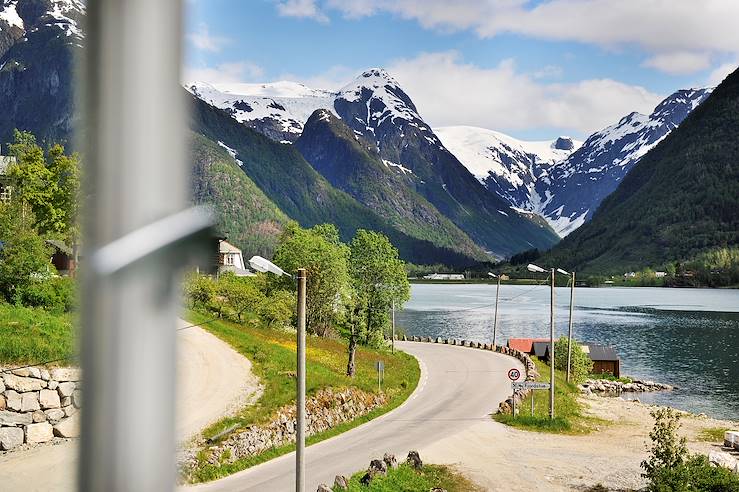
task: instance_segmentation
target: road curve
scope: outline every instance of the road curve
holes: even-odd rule
[[[222,340],[198,327],[193,327],[178,331],[177,344],[178,396],[176,431],[182,442],[225,414],[236,405],[242,403],[257,390],[258,381],[251,371],[251,363]],[[77,441],[70,441],[52,445],[46,445],[27,450],[0,455],[0,490],[4,492],[18,491],[29,492],[39,491],[70,492],[76,490]],[[178,320],[178,327],[188,326],[184,321]]]
[[[410,342],[398,342],[395,346],[418,358],[422,370],[421,379],[416,390],[402,406],[387,414],[345,433],[307,448],[306,453],[306,491],[316,490],[319,483],[332,484],[336,474],[349,475],[366,467],[372,458],[380,458],[389,451],[402,459],[410,449],[418,449],[465,430],[476,423],[490,419],[490,415],[511,392],[507,371],[514,367],[523,370],[523,365],[517,359],[490,351],[442,344]],[[295,488],[294,453],[286,455],[217,481],[182,489],[188,492],[242,491],[283,492]]]

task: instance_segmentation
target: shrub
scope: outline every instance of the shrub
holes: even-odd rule
[[[216,290],[214,281],[209,277],[201,275],[196,273],[192,273],[187,276],[184,283],[184,293],[186,301],[191,308],[208,308],[215,294]]]
[[[37,279],[16,288],[13,298],[14,304],[30,307],[40,307],[50,311],[59,313],[72,311],[76,306],[76,284],[73,279],[66,277],[48,277],[50,278]]]
[[[680,414],[670,408],[659,408],[650,413],[655,420],[655,424],[649,435],[652,442],[649,459],[642,462],[641,467],[645,470],[643,477],[653,480],[664,469],[675,468],[683,464],[688,454],[686,438],[677,436],[677,431],[680,427]]]
[[[588,376],[592,370],[593,366],[593,362],[587,354],[583,350],[581,346],[577,341],[573,339],[572,344],[571,369],[571,381],[576,383],[583,382]],[[567,371],[568,343],[568,338],[563,336],[555,342],[555,368],[562,371]]]
[[[264,299],[259,306],[257,311],[260,317],[271,327],[284,329],[291,328],[296,314],[296,306],[297,302],[296,293],[284,290],[278,290],[272,292],[270,296]]]

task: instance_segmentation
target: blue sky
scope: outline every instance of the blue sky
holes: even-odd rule
[[[633,111],[649,112],[660,99],[677,89],[715,84],[736,64],[739,41],[725,18],[732,18],[737,2],[715,0],[712,17],[679,7],[664,13],[659,0],[544,0],[537,2],[517,0],[201,0],[187,1],[187,49],[185,78],[217,83],[295,80],[317,88],[336,89],[368,67],[386,67],[412,97],[422,115],[434,126],[467,124],[495,129],[523,139],[545,139],[565,133],[581,138]]]

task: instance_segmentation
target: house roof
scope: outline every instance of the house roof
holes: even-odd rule
[[[227,241],[225,240],[219,240],[219,253],[237,253],[241,254],[242,252],[241,250]]]
[[[549,351],[549,341],[533,341],[533,351],[535,356],[540,357],[546,357]]]
[[[591,360],[596,361],[615,361],[619,360],[618,352],[612,347],[599,344],[589,343],[585,343],[583,346],[584,351],[588,354]]]
[[[539,338],[512,338],[508,340],[507,345],[509,348],[514,349],[527,353],[531,353],[533,346],[534,342],[542,342],[547,341],[547,339]]]
[[[242,269],[232,265],[223,265],[218,268],[220,273],[232,272],[235,276],[239,277],[256,276],[256,275],[253,271],[246,269]]]
[[[62,241],[58,240],[48,239],[44,241],[53,247],[57,250],[67,255],[72,256],[73,252],[72,248],[67,245]]]

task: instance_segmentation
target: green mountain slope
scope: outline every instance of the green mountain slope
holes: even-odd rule
[[[193,167],[192,188],[192,198],[195,203],[212,205],[216,214],[218,232],[227,237],[234,244],[243,250],[245,255],[257,254],[270,257],[275,249],[278,237],[289,219],[254,183],[239,167],[232,156],[222,147],[201,135],[192,133],[191,138],[191,155]]]
[[[384,163],[368,141],[358,138],[344,122],[328,111],[322,109],[314,112],[306,123],[301,136],[294,144],[310,164],[334,186],[348,193],[360,202],[379,214],[401,231],[413,237],[430,241],[436,245],[449,248],[484,260],[488,255],[461,230],[424,198],[412,189],[416,178],[410,170]]]
[[[615,273],[692,258],[704,251],[739,244],[739,69],[726,78],[707,100],[697,108],[664,140],[642,158],[613,193],[605,199],[591,221],[572,233],[546,255],[544,261],[581,271]]]
[[[395,228],[385,219],[358,202],[349,195],[335,188],[309,164],[292,145],[280,144],[239,123],[222,110],[216,108],[190,95],[191,104],[191,129],[216,142],[221,142],[236,152],[236,156],[243,164],[241,168],[248,176],[282,211],[305,227],[323,223],[334,223],[338,228],[343,240],[349,241],[359,227],[385,233],[398,248],[402,257],[407,261],[424,264],[441,263],[458,266],[466,266],[474,263],[474,259],[449,249],[436,246],[430,242],[413,238]]]

